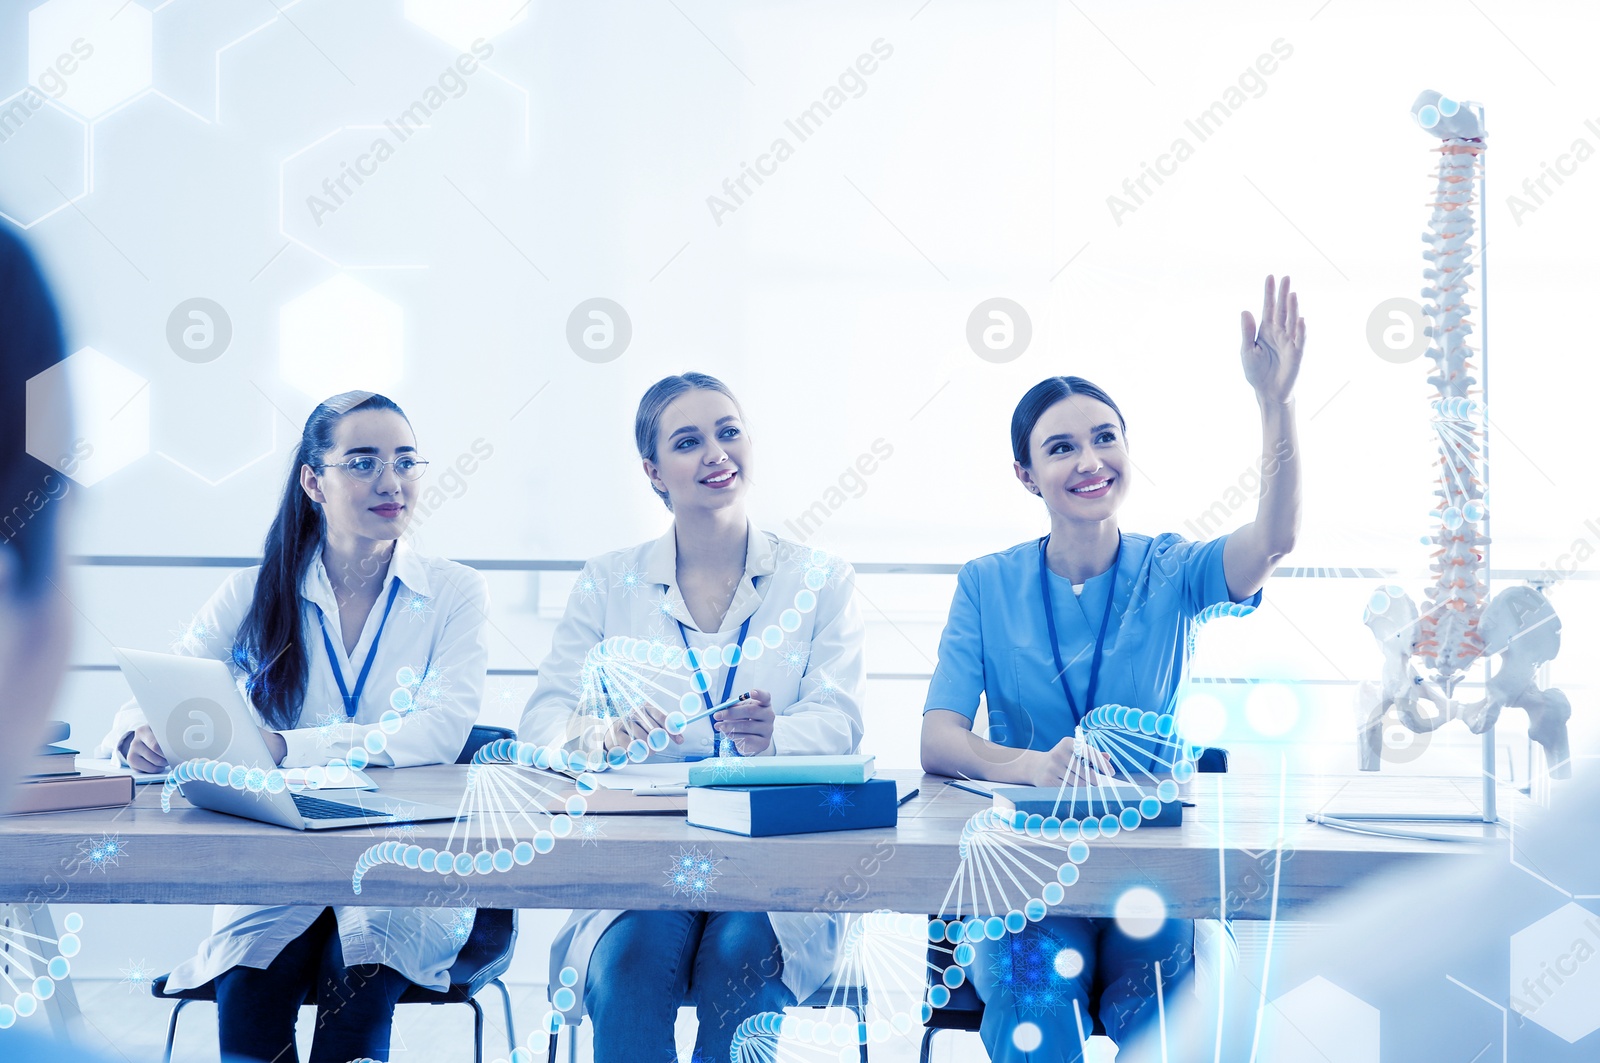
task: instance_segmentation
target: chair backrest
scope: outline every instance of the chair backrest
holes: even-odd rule
[[[1228,750],[1218,747],[1203,747],[1196,762],[1196,770],[1201,773],[1228,773]]]
[[[496,909],[479,909],[476,913],[473,929],[460,950],[449,974],[451,985],[466,985],[469,997],[496,978],[504,974],[509,967],[517,938],[517,914],[514,910]]]
[[[456,761],[457,765],[470,763],[473,757],[482,747],[490,742],[503,739],[515,739],[516,735],[514,731],[508,728],[486,725],[474,725],[464,746]]]

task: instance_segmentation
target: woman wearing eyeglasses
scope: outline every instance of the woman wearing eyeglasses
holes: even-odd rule
[[[258,715],[268,747],[284,768],[324,765],[362,747],[373,765],[395,767],[455,761],[477,716],[486,674],[486,585],[481,575],[463,565],[414,553],[401,538],[409,522],[416,481],[425,470],[410,423],[397,405],[381,395],[351,391],[321,402],[308,419],[259,566],[235,573],[210,597],[174,651],[229,662]],[[167,979],[168,992],[215,983],[222,1055],[252,1060],[296,1059],[294,1028],[299,1006],[313,986],[320,1013],[310,1057],[313,1063],[341,1063],[362,1057],[387,1061],[394,1005],[409,983],[440,990],[473,922],[471,908],[383,909],[278,905],[218,907],[211,937]],[[168,758],[136,703],[119,711],[102,756],[114,749],[137,771],[163,771]],[[398,729],[379,721],[393,707],[401,711]]]

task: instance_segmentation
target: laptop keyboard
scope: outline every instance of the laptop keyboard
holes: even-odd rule
[[[389,815],[384,812],[308,796],[300,793],[290,794],[301,815],[306,819],[321,820],[378,817]]]

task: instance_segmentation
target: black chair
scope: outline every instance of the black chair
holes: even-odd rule
[[[919,1055],[920,1063],[929,1063],[931,1056],[931,1044],[934,1034],[941,1030],[976,1032],[980,1029],[985,1006],[969,977],[953,990],[946,1006],[934,1009],[926,1022]],[[1216,747],[1205,747],[1196,761],[1196,772],[1201,773],[1225,773],[1228,769],[1228,750]],[[927,954],[930,984],[934,971],[943,969],[949,962],[948,953],[930,946]],[[1097,1014],[1097,1002],[1092,1000],[1090,1010],[1093,1023],[1093,1035],[1104,1035],[1105,1030]]]
[[[844,1007],[850,1009],[855,1015],[858,1023],[865,1023],[868,1000],[866,986],[848,986],[836,991],[830,983],[825,983],[821,988],[795,1006],[820,1010],[832,1007]],[[564,1024],[549,1035],[548,1063],[556,1063],[560,1029],[568,1027]],[[869,1063],[867,1044],[859,1044],[860,1063]],[[680,1007],[694,1007],[693,1001],[686,999]],[[577,1036],[574,1026],[568,1038]]]
[[[401,996],[399,1004],[465,1004],[473,1010],[475,1062],[483,1063],[484,1011],[475,996],[490,984],[499,990],[503,1003],[509,1052],[517,1048],[509,990],[500,978],[510,966],[517,934],[517,919],[515,910],[479,909],[472,930],[449,971],[449,987],[439,991],[411,984]],[[215,1002],[215,983],[169,993],[166,989],[167,974],[152,980],[152,996],[176,1001],[170,1017],[162,1063],[170,1063],[179,1015],[185,1006],[198,1001]],[[465,765],[482,746],[494,740],[515,738],[515,733],[507,728],[475,725],[456,762]],[[315,986],[310,986],[302,1006],[316,1005]]]

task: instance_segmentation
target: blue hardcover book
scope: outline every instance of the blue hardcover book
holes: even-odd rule
[[[997,812],[1014,813],[1079,820],[1120,814],[1126,808],[1138,809],[1148,792],[1130,785],[1108,785],[1104,786],[1062,789],[1058,787],[993,787],[994,807]],[[1141,825],[1153,827],[1182,826],[1182,807],[1180,801],[1158,802],[1157,816],[1146,819],[1141,817]]]
[[[877,779],[857,784],[736,785],[688,788],[688,824],[745,836],[758,837],[896,826],[898,809],[897,788],[893,779]]]

